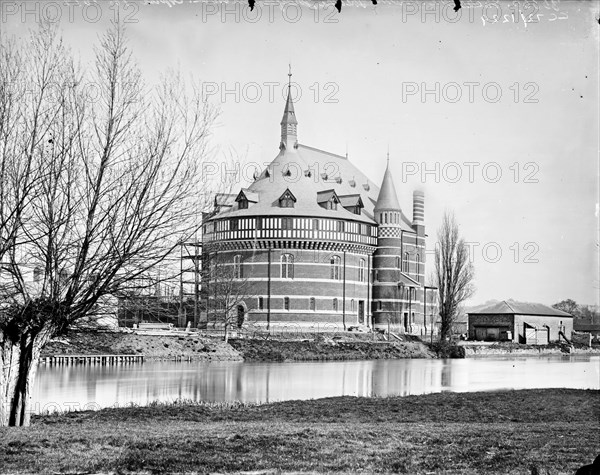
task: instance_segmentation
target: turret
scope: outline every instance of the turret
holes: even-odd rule
[[[389,165],[389,158],[377,201],[374,210],[375,219],[378,224],[385,226],[395,226],[400,227],[401,219],[401,209],[399,204],[395,187]]]
[[[402,304],[403,294],[399,284],[402,280],[401,272],[402,250],[402,215],[389,163],[389,158],[374,211],[375,219],[378,224],[378,245],[373,257],[374,280],[373,285],[373,323],[375,327],[401,331],[405,326],[403,322],[403,309]]]

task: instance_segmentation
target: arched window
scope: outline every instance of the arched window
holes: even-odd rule
[[[335,298],[333,300],[333,310],[336,311],[338,310],[338,300],[339,299]]]
[[[384,223],[387,224],[388,220],[388,218],[387,220],[388,216],[387,212],[385,213],[384,214]]]
[[[331,273],[331,279],[336,280],[340,280],[341,278],[341,258],[336,255],[331,257],[330,261]]]
[[[415,261],[415,273],[417,280],[418,281],[420,282],[419,278],[420,268],[420,255],[418,254],[416,254]]]
[[[403,272],[408,273],[409,273],[409,253],[407,252],[404,253],[403,266]]]
[[[316,309],[316,302],[314,297],[311,297],[309,303],[309,307],[311,311],[315,311]]]
[[[364,282],[365,280],[365,259],[360,259],[359,261],[358,274],[358,278],[359,282]]]
[[[258,297],[258,308],[259,310],[263,310],[264,308],[264,298],[262,297]]]
[[[293,273],[294,259],[291,254],[283,254],[281,257],[281,278],[289,279],[293,279]]]
[[[354,311],[355,302],[353,298],[351,301],[351,311]]]
[[[241,279],[243,275],[241,259],[241,255],[235,255],[234,258],[234,278],[237,279]]]
[[[284,309],[289,311],[290,309],[290,301],[289,297],[284,297]]]
[[[396,258],[396,268],[400,268],[401,266],[401,259],[398,255]]]

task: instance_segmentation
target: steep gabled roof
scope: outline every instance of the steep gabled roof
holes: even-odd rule
[[[244,198],[248,201],[253,203],[257,203],[259,198],[257,193],[254,192],[246,188],[242,188],[238,194],[235,200],[236,202],[239,201]]]
[[[339,196],[340,204],[344,207],[353,207],[358,206],[362,208],[364,207],[360,194],[353,194],[349,195],[343,195]]]
[[[334,189],[328,189],[330,190],[326,190],[317,192],[317,203],[322,203],[327,202],[332,200],[335,202],[339,203],[341,201],[340,200],[336,193]]]
[[[287,187],[283,194],[279,197],[279,200],[288,199],[292,199],[292,201],[297,202],[297,200],[293,193],[288,189]]]
[[[469,312],[469,315],[475,315],[480,314],[484,315],[493,314],[508,314],[531,315],[566,317],[572,317],[572,315],[567,313],[542,304],[536,303],[517,302],[512,300],[495,303],[475,312]]]

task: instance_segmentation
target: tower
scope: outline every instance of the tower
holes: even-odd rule
[[[373,306],[372,310],[374,326],[395,331],[403,328],[402,309],[403,288],[400,284],[403,280],[401,275],[402,255],[402,214],[390,168],[389,153],[387,164],[379,194],[374,210],[374,217],[378,225],[378,241],[377,248],[373,256],[373,268],[374,272],[373,287]]]
[[[281,126],[281,136],[280,149],[290,151],[295,149],[298,147],[297,132],[297,124],[298,124],[291,95],[291,65],[288,75],[289,79],[288,84],[288,90],[287,99],[282,119],[280,124]]]

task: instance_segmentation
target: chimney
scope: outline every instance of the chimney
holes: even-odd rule
[[[424,217],[424,192],[420,190],[415,190],[413,193],[413,219],[412,226],[425,226]]]

